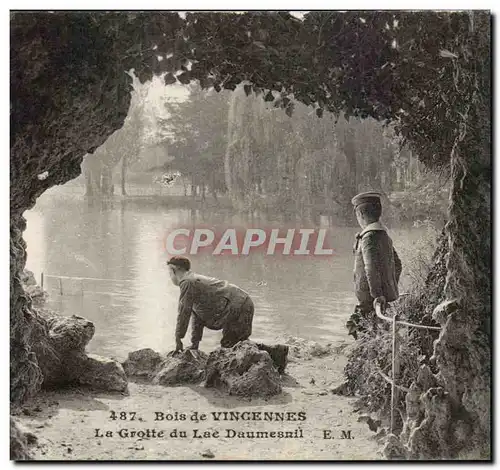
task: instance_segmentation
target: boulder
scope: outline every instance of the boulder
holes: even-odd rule
[[[153,379],[154,384],[169,386],[193,383],[198,383],[202,381],[204,377],[204,371],[207,361],[207,355],[200,351],[189,349],[175,355],[168,356],[159,368]]]
[[[37,284],[36,280],[32,271],[26,269],[20,274],[21,281],[24,287],[27,287],[34,286]]]
[[[146,348],[129,353],[127,359],[122,364],[124,370],[127,376],[131,378],[152,379],[155,375],[159,367],[164,360],[164,357],[154,350],[149,348]]]
[[[165,356],[149,348],[146,348],[129,353],[128,357],[123,363],[123,368],[128,378],[144,380],[154,384],[169,386],[198,383],[203,380],[204,375],[204,371],[208,356],[204,353],[200,351],[187,349],[181,352],[171,353]]]
[[[83,354],[72,357],[71,364],[74,365],[73,371],[72,381],[79,385],[85,386],[97,391],[109,391],[126,392],[128,389],[128,383],[126,375],[121,364],[111,359],[92,354]]]
[[[219,389],[232,395],[249,397],[250,396],[270,396],[279,394],[282,390],[280,376],[270,356],[266,351],[260,350],[256,344],[251,341],[247,340],[240,342],[231,348],[218,348],[209,355],[205,373],[205,386]]]
[[[33,344],[33,350],[36,355],[41,373],[43,377],[42,387],[51,388],[71,385],[76,386],[83,386],[100,391],[127,391],[128,386],[126,376],[121,364],[114,360],[86,353],[85,348],[94,335],[95,329],[94,324],[84,318],[75,315],[66,317],[57,314],[47,309],[36,310],[37,315],[32,334]]]
[[[48,294],[37,285],[25,288],[25,292],[31,297],[33,307],[40,308],[44,306],[48,298]]]
[[[281,344],[270,345],[266,345],[262,343],[256,343],[259,350],[265,351],[269,354],[274,365],[280,375],[284,373],[288,362],[289,346]]]
[[[34,307],[40,308],[44,306],[48,297],[48,295],[37,283],[33,273],[30,271],[25,269],[21,274],[20,279],[25,292],[28,294],[31,299],[32,303]]]
[[[53,346],[61,355],[70,354],[76,352],[83,352],[93,336],[95,332],[95,327],[93,323],[79,316],[73,315],[69,317],[57,316],[53,316],[48,320],[49,332],[49,336]]]
[[[18,424],[14,418],[10,417],[10,459],[15,461],[24,460],[31,460],[32,456],[29,449],[29,434]]]

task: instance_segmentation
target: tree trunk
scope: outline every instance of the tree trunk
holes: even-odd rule
[[[83,171],[85,175],[86,196],[93,196],[101,194],[101,186],[102,164],[101,162],[95,154],[88,154],[84,159],[81,166]]]
[[[196,196],[196,186],[194,182],[194,178],[192,176],[191,179],[191,196],[194,200]]]
[[[357,163],[356,148],[353,131],[348,129],[344,131],[344,143],[342,147],[342,150],[345,154],[349,170],[349,175],[347,176],[348,184],[346,184],[346,189],[348,189],[348,194],[343,194],[345,206],[348,206],[351,198],[358,192],[358,181],[359,177],[357,169],[358,165]]]
[[[228,143],[224,157],[224,170],[225,182],[229,196],[232,200],[233,192],[233,187],[232,170],[231,168],[234,150],[233,148],[236,142],[237,123],[236,120],[241,117],[238,116],[237,107],[238,99],[237,92],[242,92],[237,88],[231,97],[229,110],[228,113],[228,128],[227,139]]]
[[[125,196],[127,195],[126,190],[126,181],[127,161],[127,157],[125,154],[122,158],[121,175],[121,193],[124,197]]]
[[[94,190],[93,192],[92,175],[90,169],[85,168],[84,172],[85,180],[85,196],[89,197],[93,196]]]
[[[106,196],[110,196],[114,193],[114,188],[112,180],[112,175],[111,170],[108,166],[104,165],[103,164],[101,176],[102,177],[101,190],[101,194]]]

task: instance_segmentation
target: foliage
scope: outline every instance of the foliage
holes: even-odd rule
[[[381,376],[380,371],[388,377],[392,376],[392,335],[389,323],[378,321],[376,328],[370,319],[363,322],[367,330],[351,349],[345,372],[351,391],[359,395],[358,406],[367,411],[387,420],[390,413],[391,385]],[[413,252],[400,253],[405,273],[412,281],[406,294],[393,304],[389,316],[396,313],[401,320],[423,325],[439,326],[432,319],[432,308],[442,300],[446,273],[445,257],[446,248],[444,233],[436,239],[434,231],[429,226],[429,231],[414,247]],[[400,370],[397,384],[407,388],[414,382],[421,364],[427,364],[434,370],[436,365],[431,362],[433,351],[433,344],[439,334],[433,331],[400,327],[399,340],[399,350]],[[399,394],[398,411],[398,424],[400,430],[405,417],[405,392]]]
[[[92,77],[80,74],[81,63],[89,69],[105,62],[110,51],[117,56],[118,66],[125,70],[133,69],[142,83],[159,74],[164,74],[165,83],[190,83],[197,80],[203,88],[234,90],[238,84],[245,82],[245,93],[254,94],[292,114],[294,107],[292,98],[303,103],[320,117],[329,111],[336,115],[367,117],[393,122],[398,133],[412,148],[421,160],[434,168],[447,165],[456,139],[464,135],[478,97],[489,93],[489,45],[490,17],[487,11],[460,12],[426,11],[312,11],[299,20],[287,12],[253,12],[244,13],[188,12],[183,19],[176,12],[113,12],[16,14],[10,42],[16,46],[20,35],[48,37],[54,28],[58,33],[58,57],[45,54],[36,58],[44,64],[32,78],[13,74],[13,112],[18,118],[15,127],[37,122],[38,110],[15,108],[31,87],[49,81],[44,72],[56,63],[62,76],[78,77],[74,92],[93,86]],[[15,70],[20,70],[31,61],[30,51],[14,50]],[[55,98],[48,92],[43,98],[49,107]],[[468,139],[484,139],[479,135]],[[67,56],[71,61],[61,60]]]
[[[142,81],[149,79],[153,73],[164,74],[165,83],[190,83],[196,80],[204,88],[235,90],[239,83],[244,83],[244,93],[259,95],[268,106],[282,108],[288,116],[297,111],[296,101],[304,103],[316,116],[327,116],[326,110],[337,116],[372,118],[393,124],[402,144],[406,142],[419,158],[432,168],[447,167],[455,140],[461,135],[478,77],[486,86],[489,67],[489,18],[487,12],[389,11],[340,12],[336,11],[315,11],[307,14],[300,20],[286,12],[213,13],[209,12],[187,13],[184,19],[173,13],[147,14],[148,27],[134,57],[139,54],[145,66],[136,72]],[[137,13],[129,17],[131,28],[137,21],[146,20],[142,13]]]
[[[184,20],[174,14],[159,14],[148,18],[149,28],[145,33],[144,44],[137,46],[149,67],[139,72],[141,80],[149,79],[151,71],[158,73],[167,72],[166,83],[200,81],[200,86],[234,90],[239,83],[248,79],[245,92],[258,94],[291,114],[294,106],[289,96],[314,107],[318,117],[329,111],[337,115],[367,117],[394,122],[398,132],[412,147],[423,161],[433,167],[446,166],[458,129],[457,123],[463,120],[470,102],[472,87],[461,88],[459,82],[463,75],[484,76],[489,74],[489,43],[483,39],[488,33],[488,12],[390,11],[315,11],[306,14],[302,21],[286,12],[250,12],[242,14],[206,12],[188,13]],[[142,16],[138,12],[130,21],[135,21]],[[280,96],[276,97],[267,91],[274,90]]]
[[[227,134],[228,94],[204,90],[197,86],[191,86],[188,100],[174,103],[166,102],[165,107],[168,114],[166,118],[158,117],[158,123],[162,133],[168,136],[164,141],[170,154],[174,156],[174,161],[168,164],[169,169],[174,169],[189,177],[194,186],[208,186],[214,191],[224,191],[223,159],[227,143],[226,134]]]
[[[325,116],[327,110],[336,116],[372,118],[393,123],[403,142],[407,142],[422,161],[434,168],[448,165],[451,152],[458,137],[463,136],[472,115],[475,97],[489,93],[489,12],[395,11],[312,11],[300,19],[284,11],[235,13],[201,12],[187,13],[183,19],[176,12],[95,12],[77,15],[71,13],[16,15],[17,31],[50,30],[54,25],[59,28],[60,38],[67,46],[65,53],[93,64],[103,59],[100,55],[86,56],[97,46],[73,39],[80,36],[100,38],[99,51],[112,49],[112,44],[120,44],[121,65],[125,71],[133,68],[142,83],[150,79],[155,74],[164,74],[165,83],[189,83],[197,80],[202,88],[235,90],[237,85],[244,82],[245,93],[259,95],[265,102],[283,109],[290,115],[296,107],[294,101],[305,103],[317,116]],[[64,67],[61,73],[77,75],[76,60]],[[28,121],[37,119],[34,111],[22,114]],[[86,86],[85,77],[81,77],[78,86]],[[23,95],[22,87],[17,87],[14,93]],[[21,53],[18,60],[30,60]],[[469,139],[482,139],[482,136],[469,136]]]
[[[405,147],[401,147],[391,126],[384,126],[373,119],[347,121],[328,112],[320,119],[307,107],[299,102],[294,102],[294,114],[290,116],[256,96],[247,96],[244,85],[240,85],[231,94],[202,91],[198,86],[190,85],[190,95],[186,101],[165,104],[167,117],[156,117],[160,127],[156,133],[165,136],[164,144],[176,159],[165,166],[165,170],[176,169],[189,177],[194,186],[205,186],[213,191],[224,191],[227,187],[234,205],[239,208],[268,209],[282,213],[290,212],[290,216],[310,217],[315,210],[335,215],[342,219],[351,216],[350,199],[354,192],[371,189],[380,190],[389,194],[394,190],[408,190],[396,201],[401,207],[396,212],[405,212],[402,202],[408,200],[411,208],[412,195],[409,189],[422,182],[417,160]],[[434,203],[431,198],[422,200],[421,209],[425,212]],[[414,218],[411,211],[403,217]],[[433,182],[429,176],[426,182]],[[420,198],[420,193],[413,200]]]
[[[429,222],[442,222],[445,217],[449,202],[450,184],[446,179],[427,172],[421,175],[421,177],[406,184],[403,190],[396,191],[392,192],[389,196],[393,210],[397,215],[400,223],[411,222],[413,226],[417,227],[425,225]]]

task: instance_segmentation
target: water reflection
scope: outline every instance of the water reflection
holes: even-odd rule
[[[165,351],[172,349],[179,291],[170,281],[166,267],[162,241],[165,233],[177,226],[195,227],[199,224],[222,227],[234,224],[260,226],[264,228],[280,226],[254,217],[251,223],[226,211],[213,212],[135,204],[130,201],[117,201],[87,204],[79,197],[61,199],[46,197],[33,210],[25,214],[28,224],[25,236],[28,244],[28,267],[39,280],[41,271],[45,273],[45,285],[50,294],[50,306],[66,315],[77,314],[92,320],[96,326],[96,333],[88,348],[91,352],[123,359],[129,351],[144,347]],[[336,256],[325,258],[317,257],[295,258],[252,254],[246,257],[200,255],[192,257],[193,269],[202,273],[230,280],[250,292],[256,304],[253,338],[271,342],[277,335],[290,334],[320,341],[346,340],[344,325],[354,303],[352,288],[352,241],[356,228],[331,228]],[[203,344],[206,349],[216,345],[221,337],[219,332],[205,331]],[[59,279],[49,275],[99,279]]]

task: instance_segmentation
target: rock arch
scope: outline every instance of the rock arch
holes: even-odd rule
[[[290,94],[307,105],[315,106],[318,116],[327,111],[396,122],[399,131],[428,166],[449,170],[452,182],[446,237],[448,256],[445,292],[446,302],[437,306],[436,316],[444,328],[434,349],[439,372],[435,385],[422,391],[423,420],[417,423],[407,447],[414,458],[433,458],[430,443],[438,439],[446,456],[455,457],[459,449],[475,446],[487,453],[490,428],[489,403],[491,353],[490,344],[491,292],[490,205],[491,177],[490,123],[490,13],[388,12],[363,12],[313,12],[301,21],[285,12],[236,14],[203,13],[187,14],[185,20],[175,13],[110,13],[100,12],[68,13],[12,13],[11,18],[11,142],[10,272],[11,400],[19,403],[38,390],[41,380],[30,345],[36,316],[19,280],[26,262],[26,245],[21,236],[25,226],[23,214],[46,189],[79,176],[82,157],[100,146],[110,134],[122,126],[130,104],[131,78],[125,73],[132,68],[142,82],[156,74],[165,73],[165,83],[199,81],[203,87],[234,89],[243,80],[251,83],[246,90],[268,97],[268,89],[282,94],[274,103],[289,113],[294,109]],[[450,419],[442,410],[452,410],[460,423],[475,422],[466,435],[450,427]],[[48,171],[45,180],[36,176]]]

